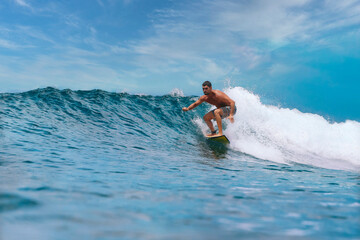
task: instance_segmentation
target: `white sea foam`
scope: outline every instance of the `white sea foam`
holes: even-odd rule
[[[177,88],[176,88],[172,89],[172,90],[169,94],[174,97],[184,97],[184,94],[182,90]]]
[[[281,163],[288,163],[292,162],[333,169],[353,170],[360,171],[360,123],[355,121],[348,120],[340,123],[330,123],[321,116],[315,114],[303,113],[296,109],[289,109],[266,105],[262,104],[258,96],[240,87],[226,89],[225,91],[230,97],[236,101],[237,111],[234,124],[228,123],[225,132],[231,142],[230,147],[234,149],[262,159],[269,160]]]

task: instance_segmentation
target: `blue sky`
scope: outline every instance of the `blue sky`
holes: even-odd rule
[[[16,92],[50,86],[59,88],[90,89],[98,88],[111,91],[152,94],[167,94],[174,88],[182,89],[186,95],[201,95],[201,82],[211,80],[216,88],[222,89],[230,82],[232,86],[242,86],[274,102],[306,111],[321,113],[340,119],[360,119],[359,107],[360,71],[360,1],[354,0],[279,0],[275,1],[261,0],[199,0],[185,1],[157,0],[86,0],[68,1],[21,0],[5,0],[0,2],[0,92]]]

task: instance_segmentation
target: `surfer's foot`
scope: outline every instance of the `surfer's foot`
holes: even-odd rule
[[[211,137],[218,137],[223,136],[223,134],[219,134],[221,133],[217,134],[211,135]]]
[[[211,137],[217,135],[216,133],[217,133],[216,129],[215,131],[213,131],[209,134],[205,135],[208,137]]]
[[[206,135],[208,137],[218,137],[224,135],[221,133],[222,134],[218,133],[217,135],[216,131],[215,131],[211,133]]]

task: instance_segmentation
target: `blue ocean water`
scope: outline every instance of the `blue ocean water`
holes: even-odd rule
[[[234,125],[225,121],[225,133],[232,143],[227,147],[207,142],[202,134],[207,130],[201,118],[212,107],[204,104],[192,111],[182,113],[181,108],[192,103],[197,97],[184,97],[180,91],[163,96],[132,95],[125,93],[112,93],[99,90],[85,91],[60,90],[52,88],[39,89],[22,93],[0,93],[0,239],[222,239],[360,239],[360,122],[350,121],[330,123],[318,115],[262,104],[258,96],[238,87],[225,90],[227,94],[238,102]]]

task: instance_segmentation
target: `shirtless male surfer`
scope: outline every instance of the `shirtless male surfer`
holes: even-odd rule
[[[203,88],[204,95],[200,97],[197,101],[193,103],[188,107],[181,108],[184,112],[192,109],[204,102],[206,102],[216,106],[217,108],[205,114],[203,118],[206,123],[210,129],[211,133],[206,136],[210,137],[221,136],[223,135],[222,128],[222,119],[227,117],[231,123],[235,122],[233,117],[236,111],[235,101],[230,98],[223,92],[219,90],[213,90],[212,87],[211,82],[205,81],[202,85],[202,90]],[[211,120],[215,119],[218,126],[219,132],[217,135]]]

